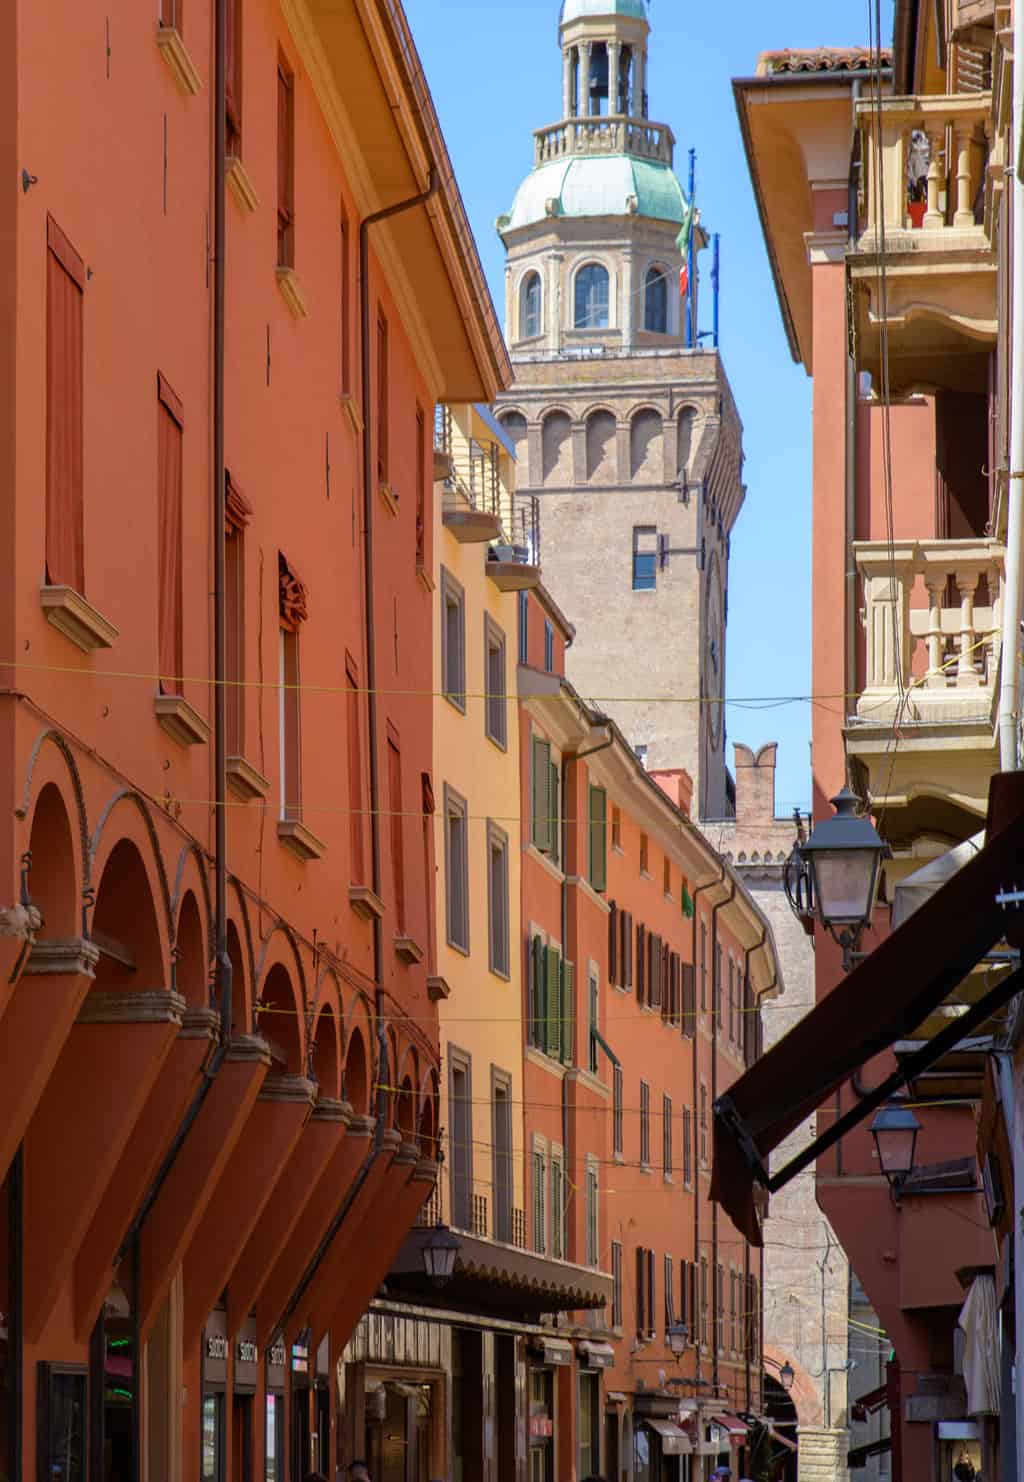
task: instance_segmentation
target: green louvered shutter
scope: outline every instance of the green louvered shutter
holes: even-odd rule
[[[561,958],[557,949],[549,946],[546,950],[546,968],[545,1039],[543,1047],[547,1054],[556,1059],[561,1059],[561,976],[560,972]]]
[[[550,793],[551,763],[551,743],[534,737],[533,741],[532,760],[532,842],[539,851],[551,853],[553,831],[552,826],[552,807]]]
[[[545,1042],[546,1030],[546,998],[545,949],[543,941],[539,936],[534,936],[531,946],[531,969],[530,1022],[528,1026],[528,1043],[533,1046],[542,1048]]]
[[[591,786],[589,792],[589,883],[595,891],[604,892],[607,884],[607,855],[606,844],[607,822],[607,797],[605,789]]]
[[[575,1032],[575,972],[573,963],[562,962],[562,982],[561,1007],[562,1013],[561,1036],[561,1058],[564,1064],[571,1066],[574,1062]]]
[[[560,864],[561,846],[560,787],[560,774],[558,765],[552,761],[549,766],[548,804],[550,835],[549,851],[551,859]]]

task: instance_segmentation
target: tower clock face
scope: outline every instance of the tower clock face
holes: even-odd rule
[[[704,693],[707,706],[708,733],[713,750],[717,750],[721,743],[724,713],[723,697],[724,691],[724,629],[723,614],[724,608],[718,562],[716,557],[711,564],[707,588],[705,614]]]

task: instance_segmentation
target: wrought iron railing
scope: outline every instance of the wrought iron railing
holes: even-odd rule
[[[490,1239],[522,1249],[526,1248],[526,1222],[524,1209],[498,1202],[494,1207],[492,1221],[492,1202],[488,1193],[472,1187],[463,1187],[460,1177],[453,1178],[451,1168],[447,1165],[442,1168],[438,1182],[420,1210],[416,1223],[420,1228],[434,1228],[443,1224],[479,1238]]]

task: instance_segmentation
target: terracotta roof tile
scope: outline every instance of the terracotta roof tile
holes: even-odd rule
[[[788,49],[763,53],[758,59],[757,76],[857,71],[869,72],[874,64],[874,52],[865,47],[820,47],[805,49]],[[892,67],[892,53],[887,49],[882,51],[882,65]]]

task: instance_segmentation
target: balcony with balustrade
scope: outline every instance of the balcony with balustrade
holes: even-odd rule
[[[860,232],[848,255],[853,290],[858,363],[881,381],[883,345],[887,348],[889,381],[893,392],[925,383],[964,390],[986,389],[987,359],[997,333],[997,268],[992,236],[994,206],[1003,186],[1002,139],[991,130],[992,92],[940,96],[862,98],[857,106],[862,158]]]
[[[674,156],[675,136],[667,125],[653,123],[645,118],[625,116],[591,116],[570,118],[535,131],[535,165],[539,166],[565,158],[624,154],[672,166]]]
[[[538,498],[517,492],[515,454],[506,436],[488,409],[475,406],[457,407],[438,405],[435,415],[434,444],[435,475],[441,488],[443,526],[461,543],[489,543],[487,573],[503,592],[535,587],[540,581],[540,527]]]
[[[986,815],[989,777],[998,767],[997,713],[1001,638],[1001,602],[1005,549],[997,540],[971,539],[855,543],[854,552],[863,588],[864,684],[845,726],[849,756],[861,774],[884,836],[896,842],[924,833],[957,840],[975,832]]]
[[[418,1303],[504,1317],[519,1316],[537,1320],[541,1313],[602,1309],[612,1302],[611,1275],[528,1250],[526,1212],[514,1204],[511,1177],[506,1185],[476,1183],[457,1157],[441,1167],[441,1176],[393,1266],[387,1281],[389,1293]],[[434,1288],[426,1274],[422,1250],[439,1227],[448,1227],[460,1242],[454,1277],[444,1288]]]

